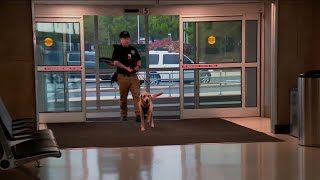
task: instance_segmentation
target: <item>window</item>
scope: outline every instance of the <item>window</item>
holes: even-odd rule
[[[163,57],[163,63],[166,64],[179,64],[179,54],[164,54]]]
[[[85,56],[85,65],[86,69],[95,69],[96,67],[95,58],[95,54],[91,53],[86,53]]]
[[[184,28],[184,33],[190,33],[183,39],[184,43],[184,53],[189,57],[196,57],[196,49],[197,51],[197,62],[201,62],[210,64],[225,63],[237,63],[242,62],[242,20],[235,20],[233,21],[212,21],[190,22],[186,22],[183,24]],[[249,30],[246,27],[246,31],[251,34],[254,33],[257,26],[253,23],[248,26]],[[251,51],[255,50],[255,45],[250,42],[252,42],[256,42],[256,39],[252,38],[253,39],[245,39],[251,43],[250,44],[250,48],[248,44],[247,46]],[[216,40],[214,44],[209,44],[207,38],[211,36],[214,36]],[[254,59],[254,54],[252,54],[252,58],[249,59]],[[194,45],[197,44],[197,47]]]
[[[157,54],[150,54],[149,57],[149,64],[152,65],[157,65],[159,62],[159,55]]]
[[[183,60],[184,62],[182,63],[187,64],[194,64],[194,62],[185,55],[184,54]]]
[[[94,54],[85,54],[85,61],[93,61],[94,63],[95,59],[95,58]]]
[[[258,21],[256,20],[247,20],[246,23],[246,59],[245,59],[247,64],[248,63],[257,62],[257,58],[258,42]]]
[[[68,61],[73,62],[78,62],[76,61],[80,62],[80,53],[71,53],[70,52]]]

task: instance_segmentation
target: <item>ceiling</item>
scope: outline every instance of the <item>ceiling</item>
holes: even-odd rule
[[[217,4],[236,3],[245,3],[262,2],[266,2],[264,1],[270,2],[270,0],[34,0],[32,1],[36,4],[65,4],[90,5],[186,5],[207,4]]]

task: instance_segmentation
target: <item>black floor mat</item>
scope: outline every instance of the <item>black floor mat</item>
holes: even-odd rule
[[[146,131],[142,132],[140,130],[140,124],[133,121],[121,122],[94,122],[70,123],[48,124],[48,128],[52,129],[56,138],[60,148],[102,147],[125,147],[144,146],[167,145],[176,145],[200,143],[241,143],[264,142],[281,142],[282,140],[272,137],[264,133],[253,130],[236,124],[222,119],[194,119],[192,120],[161,120],[155,121],[155,128],[147,127]]]

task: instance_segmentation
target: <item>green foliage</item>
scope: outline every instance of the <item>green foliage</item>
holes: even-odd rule
[[[171,33],[171,37],[173,41],[179,40],[179,17],[177,16],[150,16],[149,19],[149,28],[150,36],[151,40],[169,38],[169,35],[167,34]]]
[[[84,33],[85,31],[84,35],[85,41],[92,42],[94,42],[94,16],[84,16]]]
[[[99,16],[98,19],[99,44],[113,44],[119,42],[119,33],[124,30],[128,31],[130,33],[132,42],[136,42],[138,39],[138,16]],[[168,33],[171,33],[172,40],[179,40],[179,16],[149,16],[149,25],[150,39],[160,39],[169,38]],[[94,42],[94,16],[84,16],[85,41]],[[139,28],[140,38],[145,36],[144,16],[139,16]]]
[[[213,55],[217,58],[220,57],[223,59],[241,59],[242,21],[224,21],[222,22],[191,22],[183,24],[184,30],[183,37],[188,39],[184,39],[184,52],[189,56],[195,58],[196,42],[196,38],[198,38],[198,48],[200,54]],[[98,16],[98,26],[100,55],[106,56],[110,56],[112,49],[110,45],[119,43],[119,33],[124,30],[129,31],[132,43],[136,44],[138,40],[138,16]],[[164,48],[173,52],[179,52],[179,16],[169,16],[148,16],[148,22],[149,34],[151,43],[149,45],[150,50],[159,50]],[[84,16],[85,40],[91,42],[93,45],[94,39],[94,16]],[[139,16],[139,32],[140,38],[145,38],[145,16]],[[216,43],[212,45],[208,44],[207,40],[210,35],[216,36]],[[195,37],[197,33],[199,37]]]

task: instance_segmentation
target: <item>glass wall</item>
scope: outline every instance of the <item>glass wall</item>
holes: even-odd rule
[[[39,108],[39,112],[43,113],[46,112],[78,112],[82,111],[82,105],[81,82],[81,72],[38,72],[38,79],[40,80],[38,85],[41,89],[39,87],[39,91],[40,96],[38,96]],[[57,82],[57,81],[51,78],[56,76],[62,77],[61,82]]]
[[[218,64],[219,63],[241,63],[242,59],[242,20],[236,21],[223,21],[201,22],[192,22],[184,23],[184,42],[185,40],[184,49],[184,53],[192,59],[197,60],[196,63]],[[198,44],[196,52],[195,48],[196,48],[195,44]]]
[[[36,63],[38,67],[48,67],[77,66],[81,66],[80,29],[80,22],[36,22]],[[53,67],[52,71],[44,70],[40,70],[37,74],[38,101],[39,107],[38,109],[40,113],[53,112],[77,112],[82,111],[82,101],[81,78],[81,71],[55,71]]]

